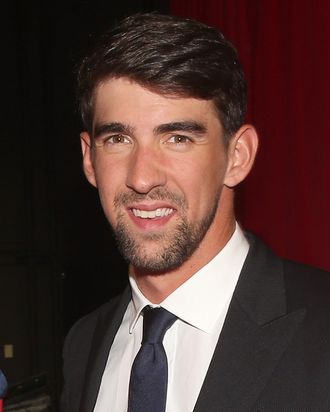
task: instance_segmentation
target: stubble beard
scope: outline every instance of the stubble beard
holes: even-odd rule
[[[120,251],[124,258],[138,270],[152,274],[159,274],[173,270],[180,266],[196,251],[211,225],[215,217],[217,211],[220,194],[219,192],[214,199],[214,202],[208,213],[198,222],[190,223],[183,213],[176,227],[168,233],[154,233],[146,234],[143,239],[137,239],[130,231],[125,222],[123,214],[118,213],[117,225],[113,228],[115,237]],[[159,244],[157,251],[151,256],[147,249],[148,248],[147,241],[152,241]],[[152,195],[152,199],[156,199],[161,200],[168,199],[169,193]],[[185,202],[182,198],[178,200],[178,197],[171,194],[171,199],[176,199],[176,204],[180,203],[180,207],[185,206]],[[120,196],[116,203],[124,203],[124,201],[119,202]],[[122,195],[122,200],[126,197]]]

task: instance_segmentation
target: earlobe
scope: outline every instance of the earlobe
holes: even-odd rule
[[[250,125],[243,125],[231,139],[228,150],[228,165],[224,184],[229,187],[234,187],[246,178],[253,166],[258,146],[258,136],[254,127]]]
[[[85,175],[87,179],[93,186],[97,187],[97,185],[95,177],[95,173],[92,155],[91,143],[91,139],[90,135],[86,132],[82,132],[80,135],[82,152],[83,158],[83,168]]]

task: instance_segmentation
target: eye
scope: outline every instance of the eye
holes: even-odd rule
[[[109,153],[118,152],[116,151],[121,151],[125,148],[129,148],[132,143],[132,141],[130,137],[126,135],[118,133],[118,134],[99,136],[95,141],[95,146],[101,148],[104,152]]]
[[[130,140],[128,136],[120,134],[116,134],[116,135],[109,136],[105,138],[104,137],[103,144],[105,147],[108,146],[120,144],[129,144],[130,142]]]
[[[167,143],[178,144],[184,144],[192,142],[190,141],[192,140],[188,137],[183,135],[172,135],[167,141]]]

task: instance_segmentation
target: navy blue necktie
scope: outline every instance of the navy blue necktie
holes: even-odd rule
[[[167,357],[162,342],[167,329],[173,324],[177,317],[169,312],[162,308],[153,308],[147,307],[144,309],[143,322],[143,336],[141,348],[136,356],[132,366],[130,380],[128,406],[128,412],[165,412],[166,404],[168,373]]]

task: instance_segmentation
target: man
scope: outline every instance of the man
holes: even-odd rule
[[[131,16],[103,36],[93,51],[84,59],[79,74],[79,99],[85,130],[81,135],[84,171],[89,182],[98,189],[105,214],[113,229],[121,251],[130,264],[129,288],[120,296],[78,322],[67,336],[64,352],[64,370],[65,386],[61,410],[73,412],[134,411],[200,412],[208,411],[330,411],[330,321],[329,274],[279,259],[255,237],[244,233],[235,221],[234,206],[234,189],[248,174],[254,162],[258,141],[255,129],[244,122],[246,100],[244,76],[235,49],[217,30],[193,21],[169,16],[151,14]],[[147,338],[150,313],[164,313],[172,317],[159,340]],[[156,366],[151,366],[145,354],[152,347]],[[158,321],[154,321],[152,328],[160,327]]]

